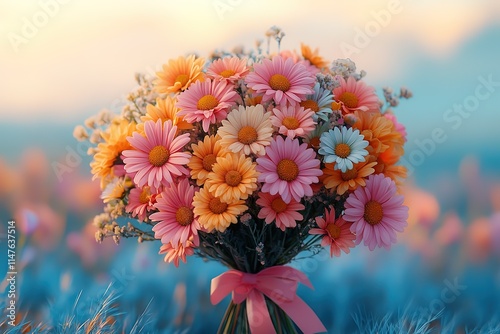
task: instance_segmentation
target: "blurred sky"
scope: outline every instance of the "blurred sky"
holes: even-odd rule
[[[500,160],[500,133],[497,128],[500,120],[500,85],[494,86],[488,96],[467,116],[446,112],[475,94],[479,76],[500,83],[500,1],[477,0],[319,1],[210,0],[206,1],[148,1],[46,0],[32,1],[0,0],[0,155],[14,160],[26,147],[41,146],[43,150],[64,153],[65,145],[76,146],[71,136],[73,126],[103,108],[112,108],[118,112],[124,95],[134,86],[134,72],[153,72],[169,59],[190,52],[206,55],[215,48],[231,48],[237,45],[253,47],[256,39],[263,39],[265,30],[276,24],[286,32],[281,49],[300,49],[300,41],[320,49],[321,55],[330,60],[350,56],[359,68],[368,71],[367,82],[379,88],[388,84],[397,90],[402,84],[412,89],[415,98],[404,102],[397,110],[398,118],[407,126],[409,134],[408,154],[420,149],[417,143],[431,138],[434,129],[441,129],[443,139],[418,165],[418,170],[433,169],[437,164],[457,170],[454,162],[472,154],[484,157],[490,167]],[[368,32],[368,38],[359,37]]]

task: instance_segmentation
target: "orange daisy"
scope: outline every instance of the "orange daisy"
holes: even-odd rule
[[[200,141],[196,144],[192,144],[191,147],[193,151],[193,154],[188,165],[190,172],[192,178],[196,180],[198,186],[203,185],[208,176],[209,173],[212,172],[212,168],[216,161],[217,157],[221,157],[227,154],[227,150],[223,149],[220,143],[221,138],[218,136],[205,136],[203,141]]]
[[[243,200],[239,200],[229,203],[222,202],[219,198],[214,197],[207,189],[203,188],[195,194],[193,202],[195,216],[198,216],[198,220],[202,226],[209,232],[213,231],[214,229],[220,232],[224,232],[231,224],[235,224],[238,222],[237,217],[247,210],[248,208]]]
[[[212,170],[205,182],[205,188],[224,203],[229,203],[241,199],[247,199],[257,188],[257,181],[258,173],[256,170],[256,163],[243,154],[228,153],[225,157],[218,157],[216,162],[213,166]]]
[[[155,89],[158,93],[163,93],[168,94],[186,90],[193,82],[204,79],[204,75],[202,71],[205,62],[205,58],[197,58],[193,55],[186,57],[178,57],[176,60],[172,59],[168,61],[168,64],[163,64],[163,71],[158,72],[156,73],[158,78],[154,81]]]
[[[323,170],[322,180],[326,188],[335,190],[338,195],[342,195],[348,191],[353,191],[359,186],[366,186],[365,178],[374,173],[375,171],[374,166],[378,163],[365,161],[354,164],[352,169],[343,172],[339,169],[334,169],[335,163],[329,163],[325,164],[325,168]]]
[[[164,122],[171,120],[173,125],[177,127],[178,131],[189,130],[193,128],[193,125],[177,115],[179,109],[175,107],[176,99],[168,95],[165,99],[159,98],[156,99],[156,105],[148,104],[146,108],[147,112],[146,115],[142,116],[141,119],[142,123],[137,124],[137,131],[144,134],[144,122],[151,120],[155,122],[160,119]]]
[[[308,45],[301,43],[301,49],[302,57],[313,65],[320,69],[324,68],[328,66],[328,62],[322,57],[319,55],[319,51],[317,47],[313,52],[311,49]]]

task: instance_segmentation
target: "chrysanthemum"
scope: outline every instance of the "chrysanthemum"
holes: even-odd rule
[[[269,118],[271,114],[270,112],[265,112],[262,105],[246,107],[240,106],[239,109],[233,109],[227,116],[227,120],[222,120],[222,127],[219,128],[217,133],[221,138],[221,145],[228,148],[231,152],[238,153],[242,152],[246,155],[254,154],[259,155],[265,155],[265,146],[268,146],[272,138],[273,130],[272,124]]]
[[[164,261],[169,263],[173,262],[176,267],[180,266],[179,265],[181,260],[186,264],[186,257],[194,254],[194,250],[195,246],[192,240],[188,240],[185,246],[180,243],[174,247],[171,243],[163,244],[160,248],[159,254],[165,254]]]
[[[333,95],[331,91],[321,88],[319,83],[316,83],[314,87],[314,93],[306,96],[306,99],[299,103],[300,106],[313,111],[313,119],[318,122],[318,118],[323,120],[328,121],[328,115],[333,112],[331,108],[333,100]]]
[[[156,105],[148,104],[146,108],[147,112],[146,115],[142,116],[141,119],[142,123],[137,124],[137,131],[143,134],[144,132],[144,123],[150,120],[155,122],[160,118],[164,123],[168,120],[172,120],[172,125],[177,126],[178,131],[193,129],[193,125],[186,121],[181,117],[177,114],[179,110],[175,105],[176,99],[168,95],[165,99],[159,98],[156,99]]]
[[[298,139],[293,140],[288,137],[284,140],[281,136],[277,136],[266,149],[266,155],[262,157],[257,158],[257,171],[261,173],[258,178],[258,182],[263,182],[262,191],[270,193],[272,195],[279,193],[285,203],[290,203],[292,198],[299,202],[305,196],[313,196],[311,184],[319,181],[318,176],[322,175],[319,160],[315,158],[316,154],[314,150],[307,147],[306,143],[300,144]]]
[[[359,186],[365,186],[365,178],[374,173],[374,166],[378,163],[365,161],[354,164],[352,169],[343,172],[340,170],[334,168],[334,163],[329,163],[325,164],[325,168],[323,170],[323,175],[322,180],[326,188],[335,190],[338,195],[343,195],[347,191],[353,191]]]
[[[192,144],[191,147],[193,151],[193,154],[188,164],[190,171],[191,177],[196,180],[198,186],[203,185],[208,175],[212,170],[213,164],[215,164],[217,157],[221,157],[226,155],[228,151],[222,148],[220,138],[219,136],[209,136],[205,136],[203,141],[200,141],[196,144]]]
[[[152,193],[150,186],[145,186],[141,188],[135,188],[131,190],[129,195],[127,207],[125,208],[126,212],[131,213],[132,217],[137,217],[138,220],[143,221],[146,219],[148,212],[154,209],[154,204],[156,200],[156,194]]]
[[[198,242],[198,231],[200,227],[198,220],[194,215],[193,199],[195,190],[192,185],[191,187],[187,178],[183,178],[177,185],[173,185],[169,188],[165,188],[157,198],[155,207],[159,211],[150,215],[150,220],[158,222],[152,229],[155,233],[155,239],[161,239],[162,244],[170,243],[174,245],[180,243],[185,247],[190,239],[194,240],[195,246]]]
[[[304,137],[309,133],[314,130],[316,123],[311,116],[315,113],[309,109],[305,109],[299,105],[294,105],[290,106],[282,106],[279,108],[273,108],[273,114],[270,118],[271,124],[278,128],[278,132],[292,139],[296,137]]]
[[[249,73],[245,79],[249,88],[255,90],[257,94],[263,94],[263,102],[274,100],[276,104],[297,104],[308,94],[312,94],[315,78],[302,64],[294,64],[293,60],[289,58],[285,60],[280,56],[276,56],[271,60],[265,59],[260,63],[254,64],[254,72]]]
[[[303,216],[298,211],[304,210],[305,206],[299,202],[293,199],[288,204],[283,201],[282,197],[278,194],[272,195],[268,193],[260,192],[256,204],[262,207],[258,214],[258,218],[264,219],[267,224],[275,222],[277,227],[283,231],[287,228],[292,228],[296,226],[296,222],[303,220]]]
[[[257,178],[258,174],[255,168],[256,164],[248,157],[241,153],[229,153],[223,157],[218,157],[212,168],[213,171],[209,173],[208,177],[205,182],[205,188],[215,196],[219,198],[223,202],[230,203],[240,199],[247,199],[257,188]]]
[[[158,78],[154,81],[155,89],[158,93],[164,93],[168,94],[186,90],[192,83],[203,79],[204,75],[202,71],[205,61],[203,58],[197,58],[193,55],[189,55],[188,57],[180,57],[175,60],[173,59],[169,60],[168,63],[163,65],[163,71],[156,73]]]
[[[319,51],[317,47],[313,52],[311,49],[308,45],[301,43],[301,52],[302,56],[305,60],[309,61],[310,64],[313,65],[319,69],[322,69],[328,66],[328,62],[324,60],[324,58],[319,55]]]
[[[247,63],[247,59],[241,59],[238,57],[225,57],[227,58],[218,59],[212,62],[208,68],[206,72],[207,76],[212,78],[221,80],[225,80],[229,82],[234,83],[244,77],[248,74],[249,70],[246,65]]]
[[[97,178],[101,178],[101,188],[104,189],[109,178],[123,174],[123,162],[121,156],[122,152],[132,148],[130,144],[127,140],[127,137],[132,135],[136,128],[135,123],[123,119],[118,122],[114,122],[109,126],[109,131],[102,133],[102,135],[104,142],[99,143],[97,147],[98,152],[94,156],[93,160],[90,164],[93,176],[93,180]]]
[[[341,103],[341,107],[344,113],[350,113],[356,110],[367,111],[379,111],[379,100],[373,87],[367,86],[364,81],[360,80],[356,81],[356,79],[351,76],[346,81],[343,77],[339,76],[340,86],[333,90],[334,97],[337,102]]]
[[[139,187],[146,185],[150,186],[155,192],[163,185],[168,187],[174,181],[172,176],[189,175],[189,171],[183,166],[189,162],[190,154],[182,151],[184,146],[190,141],[189,134],[183,134],[176,137],[177,127],[172,125],[170,120],[164,123],[160,119],[155,122],[148,120],[145,124],[145,136],[135,133],[128,140],[134,149],[123,151],[124,158],[125,169],[130,176],[133,177],[135,184]]]
[[[353,129],[342,126],[340,131],[338,127],[337,127],[322,134],[320,141],[320,146],[319,153],[324,156],[324,163],[330,163],[335,162],[335,169],[339,169],[343,172],[353,168],[353,163],[364,161],[365,157],[369,152],[364,148],[368,146],[368,142],[360,135],[358,130],[353,131]]]
[[[324,217],[317,217],[315,218],[318,228],[314,228],[310,229],[309,234],[316,235],[324,235],[321,242],[321,246],[324,247],[330,246],[330,254],[332,258],[335,254],[338,258],[343,250],[346,254],[350,253],[350,248],[353,248],[355,245],[354,241],[356,237],[350,230],[352,223],[347,222],[341,217],[336,220],[334,207],[329,210],[325,208]]]
[[[372,175],[367,179],[365,187],[358,187],[354,192],[350,194],[345,203],[345,208],[344,219],[349,222],[354,222],[351,227],[351,231],[356,234],[356,243],[359,244],[363,239],[365,244],[371,251],[377,246],[389,249],[391,244],[396,242],[396,235],[395,231],[402,232],[407,223],[408,213],[408,207],[403,205],[403,196],[396,194],[396,185],[391,179],[380,174]]]
[[[229,203],[222,202],[219,198],[214,197],[207,189],[203,188],[195,193],[193,202],[194,208],[194,212],[198,219],[202,227],[203,227],[209,232],[215,229],[220,232],[224,232],[231,223],[234,224],[238,223],[237,217],[247,210],[248,208],[243,200],[239,200]]]
[[[238,95],[233,86],[224,81],[217,81],[207,80],[203,82],[199,81],[190,86],[190,88],[178,96],[178,101],[176,105],[180,110],[178,115],[183,116],[186,121],[190,123],[198,122],[202,122],[203,130],[208,133],[209,126],[226,118],[228,109],[230,108],[238,97]]]

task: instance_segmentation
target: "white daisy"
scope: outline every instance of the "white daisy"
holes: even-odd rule
[[[343,173],[353,168],[353,163],[361,162],[365,160],[365,156],[369,153],[365,149],[368,145],[368,141],[364,140],[364,136],[359,133],[359,130],[355,130],[342,126],[340,130],[338,127],[322,134],[320,140],[319,154],[324,155],[324,163],[331,163],[335,162],[335,169],[340,169]]]

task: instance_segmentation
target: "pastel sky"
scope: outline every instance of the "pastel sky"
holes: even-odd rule
[[[330,59],[350,56],[359,66],[368,71],[371,82],[383,84],[403,80],[423,58],[445,60],[453,56],[465,41],[500,20],[500,1],[466,1],[462,0],[426,1],[315,1],[307,5],[303,1],[225,0],[195,1],[144,1],[48,0],[30,1],[0,0],[0,73],[3,79],[0,91],[1,113],[2,120],[36,120],[49,118],[53,121],[74,122],[102,107],[107,107],[133,87],[133,74],[137,71],[153,71],[170,58],[193,51],[205,54],[217,47],[229,48],[239,43],[252,48],[256,39],[263,38],[263,32],[272,25],[279,25],[288,34],[283,41],[283,49],[298,49],[302,41],[319,48],[323,56]],[[374,34],[361,44],[357,32],[369,29],[371,23]],[[347,45],[353,46],[358,52],[345,52]],[[381,12],[390,13],[390,17],[381,17]],[[35,25],[35,31],[29,29],[30,23]],[[379,13],[379,23],[373,23],[377,21],[375,13]]]

